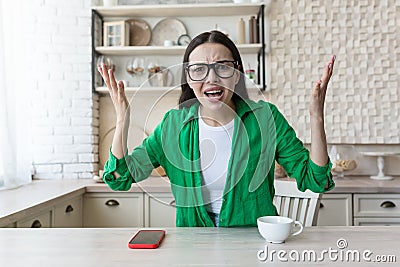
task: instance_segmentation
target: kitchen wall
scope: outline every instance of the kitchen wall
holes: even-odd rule
[[[308,111],[308,99],[314,82],[321,77],[322,69],[331,55],[336,53],[337,59],[326,102],[326,122],[327,138],[329,143],[400,144],[400,74],[400,2],[395,0],[332,0],[312,1],[300,0],[298,1],[271,1],[270,9],[271,53],[271,87],[273,91],[270,99],[278,105],[297,130],[300,137],[307,142],[310,142]]]
[[[308,109],[308,103],[313,83],[319,79],[326,62],[333,53],[337,56],[333,75],[326,98],[326,126],[327,140],[329,144],[336,144],[342,159],[355,159],[358,163],[358,168],[349,174],[377,174],[376,158],[362,156],[360,152],[369,151],[400,151],[400,26],[400,2],[395,0],[330,0],[314,1],[300,0],[298,1],[271,1],[270,10],[270,30],[271,48],[270,52],[271,84],[272,91],[267,97],[276,104],[296,130],[299,137],[307,143],[311,142]],[[386,157],[385,162],[385,174],[400,175],[400,157]]]
[[[326,126],[328,142],[337,145],[343,158],[353,158],[359,162],[359,167],[351,174],[373,174],[377,171],[374,157],[361,157],[359,151],[400,151],[400,123],[398,119],[400,111],[399,72],[400,55],[399,38],[400,3],[394,0],[382,1],[363,0],[357,1],[338,0],[328,1],[287,1],[271,1],[269,14],[270,48],[269,64],[271,90],[264,97],[277,105],[293,126],[302,140],[310,142],[309,130],[308,101],[313,82],[320,78],[323,66],[331,54],[337,54],[336,70],[327,96],[326,113]],[[26,3],[32,11],[31,23],[27,27],[27,37],[32,42],[34,70],[37,79],[32,89],[32,98],[35,111],[35,151],[34,160],[36,173],[34,177],[52,179],[91,178],[93,172],[97,172],[99,159],[101,166],[106,159],[111,136],[105,133],[113,128],[113,111],[108,98],[91,94],[91,80],[90,1],[71,0],[67,1],[33,0]],[[144,137],[142,126],[145,119],[156,96],[152,95],[136,96],[133,115],[132,129],[129,143],[132,148]],[[147,130],[151,131],[166,110],[176,104],[177,95],[172,94],[157,104],[150,114]],[[391,157],[386,160],[386,173],[400,175],[400,158]]]
[[[29,12],[30,16],[24,19],[27,21],[23,34],[31,45],[29,59],[32,66],[21,66],[22,69],[30,70],[36,81],[32,84],[31,93],[33,112],[33,134],[34,145],[33,154],[35,178],[52,179],[91,178],[98,168],[98,96],[92,95],[91,86],[91,18],[90,1],[74,0],[63,1],[43,0],[25,1],[24,6]]]

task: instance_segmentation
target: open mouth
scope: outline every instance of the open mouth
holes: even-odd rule
[[[203,93],[208,97],[219,97],[223,94],[223,90],[211,90]]]

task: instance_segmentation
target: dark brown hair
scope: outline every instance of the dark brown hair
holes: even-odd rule
[[[194,38],[189,44],[185,52],[183,59],[182,77],[181,82],[181,94],[179,100],[179,108],[181,109],[184,107],[189,107],[198,101],[193,91],[189,86],[186,77],[185,68],[184,68],[189,61],[189,57],[192,51],[197,47],[202,44],[207,43],[216,43],[224,45],[226,47],[231,51],[233,59],[238,62],[238,70],[242,73],[238,82],[235,87],[233,97],[232,95],[233,100],[240,98],[243,99],[247,99],[249,98],[245,84],[243,72],[243,65],[241,57],[239,52],[237,48],[230,38],[223,33],[219,31],[211,31],[202,33]]]

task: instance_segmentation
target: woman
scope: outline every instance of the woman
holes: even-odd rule
[[[330,172],[331,167],[327,153],[323,111],[327,85],[331,76],[335,57],[331,58],[325,69],[321,80],[315,84],[309,108],[311,117],[311,134],[312,140],[310,153],[296,136],[294,131],[274,105],[263,101],[255,102],[248,99],[243,76],[243,64],[239,53],[233,42],[221,32],[214,31],[201,34],[194,38],[187,48],[183,60],[182,91],[179,101],[180,110],[171,110],[166,113],[162,121],[148,138],[130,154],[127,153],[127,142],[126,138],[129,125],[129,105],[124,92],[123,82],[116,82],[113,72],[103,65],[99,70],[109,90],[117,115],[116,127],[109,158],[105,165],[103,179],[113,190],[128,190],[133,182],[138,182],[148,177],[153,168],[160,166],[164,168],[171,182],[171,188],[177,204],[176,226],[255,226],[257,217],[268,215],[277,215],[277,211],[272,202],[274,195],[274,160],[283,166],[290,177],[295,178],[299,189],[303,191],[307,189],[317,192],[324,192],[334,187]]]

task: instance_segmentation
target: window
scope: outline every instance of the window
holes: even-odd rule
[[[25,127],[30,120],[30,112],[26,112],[29,106],[29,95],[27,92],[30,87],[27,79],[21,79],[21,66],[29,73],[29,68],[26,49],[28,43],[23,39],[27,36],[18,33],[23,32],[24,25],[25,13],[20,14],[23,9],[25,2],[20,0],[13,1],[0,1],[0,108],[0,189],[5,189],[19,186],[31,182],[30,167],[31,162],[30,154],[25,152],[30,146],[30,138],[27,137],[29,130]]]
[[[4,177],[5,175],[3,166],[2,161],[3,163],[2,155],[0,152],[0,187],[1,189],[4,185]]]

